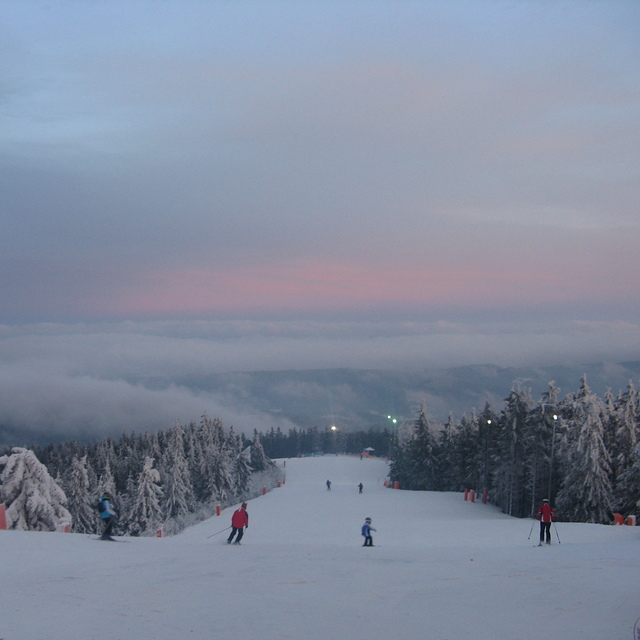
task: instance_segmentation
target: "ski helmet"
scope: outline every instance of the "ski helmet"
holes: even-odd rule
[[[368,517],[364,520],[367,522],[371,522],[371,518]]]
[[[544,500],[543,498],[543,503],[549,503],[549,499],[545,498]]]

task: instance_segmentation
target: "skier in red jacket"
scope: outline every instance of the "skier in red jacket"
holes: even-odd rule
[[[551,523],[555,521],[554,509],[551,506],[548,499],[544,499],[542,504],[535,517],[540,521],[540,544],[541,546],[546,539],[546,544],[551,544]]]
[[[244,528],[248,527],[249,522],[246,503],[242,503],[241,507],[233,513],[231,523],[232,531],[227,540],[227,544],[231,544],[235,535],[238,534],[234,544],[239,545],[244,533]]]

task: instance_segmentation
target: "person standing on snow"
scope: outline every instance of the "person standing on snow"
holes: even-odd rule
[[[554,509],[550,505],[549,500],[545,498],[535,517],[540,521],[540,540],[539,545],[542,545],[546,540],[546,544],[551,544],[551,523],[555,521]]]
[[[363,484],[361,483],[359,483],[358,487],[360,495],[361,494],[363,493]]]
[[[238,534],[234,544],[239,545],[244,533],[244,529],[248,527],[249,522],[246,503],[242,503],[241,507],[234,512],[232,516],[231,527],[232,525],[232,531],[227,540],[227,544],[231,544],[235,535]]]
[[[331,481],[329,480],[326,481],[327,490],[330,491],[331,489]]]
[[[113,527],[117,519],[117,515],[111,503],[111,496],[108,492],[104,492],[102,495],[98,504],[99,515],[103,523],[103,532],[100,540],[114,540],[111,536]]]
[[[373,544],[371,532],[377,530],[371,526],[371,518],[366,518],[365,523],[362,527],[362,535],[365,539],[363,546],[374,546]]]

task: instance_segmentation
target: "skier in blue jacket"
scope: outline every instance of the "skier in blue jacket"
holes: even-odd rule
[[[371,532],[377,530],[371,526],[371,518],[366,518],[365,523],[362,527],[362,535],[365,539],[363,546],[374,546],[373,544]]]
[[[111,536],[112,530],[117,518],[116,512],[115,512],[111,503],[111,496],[108,492],[104,492],[100,498],[99,509],[101,518],[104,526],[101,538],[103,540],[114,540]]]

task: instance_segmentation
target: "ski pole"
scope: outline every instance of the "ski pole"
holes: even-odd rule
[[[228,526],[228,527],[209,536],[207,536],[207,539],[215,536],[231,528],[231,526]]]
[[[531,535],[536,521],[534,520],[532,523],[531,529],[530,531],[527,539],[530,540]]]
[[[554,520],[553,525],[558,541],[558,543],[561,544],[561,542],[558,533],[556,525]]]

